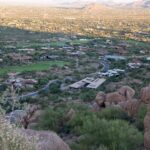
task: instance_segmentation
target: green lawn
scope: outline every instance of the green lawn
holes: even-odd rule
[[[66,46],[66,42],[64,41],[60,42],[62,41],[57,41],[59,42],[52,42],[48,43],[51,45],[49,46],[56,47],[61,47]]]
[[[69,43],[73,45],[78,45],[85,44],[91,41],[90,39],[81,40],[77,39],[78,40],[74,40]]]
[[[47,70],[54,66],[64,67],[62,66],[70,64],[68,62],[60,61],[45,61],[43,62],[33,63],[31,64],[19,66],[5,66],[5,67],[0,69],[0,76],[4,75],[10,72],[23,72],[36,71],[34,72],[38,71],[42,71]]]

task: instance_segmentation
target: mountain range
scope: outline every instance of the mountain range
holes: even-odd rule
[[[77,0],[75,0],[71,2],[67,2],[59,4],[60,7],[93,7],[91,6],[96,7],[96,5],[94,4],[100,5],[100,4],[104,6],[115,7],[133,8],[150,8],[150,0],[136,0],[132,2],[119,2],[121,3],[114,1],[116,0],[92,0],[94,1],[89,0],[85,0],[81,1]]]
[[[125,6],[130,7],[131,7],[138,8],[136,7],[141,8],[139,7],[146,8],[150,8],[150,0],[137,0],[137,1],[130,3]]]
[[[35,5],[43,6],[41,5],[47,6],[64,7],[69,7],[82,8],[86,6],[90,5],[94,3],[95,4],[100,4],[105,6],[114,7],[119,7],[136,8],[150,8],[150,0],[6,0],[0,0],[0,4],[15,5],[30,5],[37,6]]]

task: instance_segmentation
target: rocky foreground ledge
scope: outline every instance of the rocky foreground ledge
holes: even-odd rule
[[[30,129],[24,130],[26,129],[22,129],[21,132],[22,133],[26,135],[29,139],[33,138],[37,138],[35,139],[36,141],[36,150],[70,150],[69,146],[55,133],[50,131],[35,131]]]
[[[17,128],[13,126],[1,115],[0,116],[0,150],[10,150],[10,149],[14,150],[18,149],[23,150],[70,150],[69,146],[55,133],[50,131],[36,131],[29,129],[23,129]]]

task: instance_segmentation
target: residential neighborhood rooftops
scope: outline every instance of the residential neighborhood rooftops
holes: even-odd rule
[[[119,61],[120,60],[126,60],[126,58],[122,56],[114,55],[106,55],[105,58],[108,59]]]
[[[18,49],[18,51],[35,51],[35,49],[31,48],[21,48],[23,49]]]
[[[132,69],[140,68],[142,65],[141,63],[128,63],[128,67]]]
[[[69,52],[67,53],[73,56],[78,56],[85,55],[85,52],[77,51],[75,52]]]
[[[125,70],[119,69],[110,69],[112,70],[108,70],[107,72],[100,72],[97,74],[101,77],[106,76],[111,77],[120,75],[121,73],[125,73]]]

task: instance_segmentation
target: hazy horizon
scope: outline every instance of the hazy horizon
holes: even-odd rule
[[[85,4],[88,3],[86,4],[94,2],[102,3],[100,2],[107,3],[111,2],[120,3],[129,3],[137,0],[125,0],[127,1],[121,0],[68,0],[70,1],[66,0],[54,0],[56,1],[52,0],[0,0],[0,3],[14,5],[33,5],[31,4],[36,5],[60,5],[64,4],[77,3]]]

